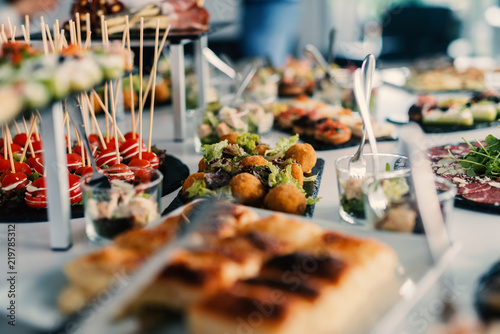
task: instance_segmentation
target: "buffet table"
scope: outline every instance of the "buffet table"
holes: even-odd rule
[[[466,210],[455,208],[449,229],[453,242],[461,245],[461,250],[453,261],[449,270],[454,274],[452,291],[456,296],[455,305],[459,313],[474,317],[473,302],[473,293],[478,278],[500,256],[500,245],[498,241],[500,219],[498,215]],[[72,223],[73,247],[65,252],[51,252],[49,240],[49,227],[47,223],[18,223],[15,229],[16,244],[15,249],[16,254],[17,286],[21,287],[29,282],[43,291],[44,285],[51,283],[40,281],[40,275],[53,268],[60,268],[70,260],[97,247],[87,240],[83,219],[74,219]],[[339,202],[334,162],[339,157],[355,153],[356,147],[317,152],[318,156],[326,161],[319,192],[320,202],[316,204],[313,218],[331,221],[332,230],[341,223],[339,215]],[[186,164],[192,173],[196,171],[201,155],[195,153],[193,138],[188,138],[184,143],[175,142],[173,115],[170,107],[156,109],[152,141],[160,148],[166,148],[169,154],[175,156]],[[382,121],[388,114],[405,113],[414,99],[412,95],[392,86],[382,86],[378,92],[377,118]],[[408,334],[425,332],[427,326],[438,318],[440,311],[435,307],[436,295],[428,295],[415,309],[414,313],[408,316],[409,324],[405,330]],[[459,142],[463,136],[470,140],[481,139],[490,133],[499,133],[499,128],[487,128],[458,133],[434,134],[426,134],[425,146],[433,146]],[[29,305],[36,302],[37,298],[42,296],[24,294],[20,288],[16,296],[18,318],[29,309]],[[0,324],[0,333],[36,333],[37,331],[18,322],[15,327],[8,326],[4,316]],[[400,149],[398,142],[386,142],[378,144],[380,152],[397,153]],[[8,224],[1,224],[0,229],[0,245],[4,250],[7,246]],[[261,139],[265,142],[274,143],[285,134],[274,131]],[[4,273],[1,282],[6,285],[7,259],[5,255],[0,261],[0,272]],[[162,211],[176,197],[177,191],[162,198]],[[0,308],[5,308],[4,299],[2,295]],[[194,133],[194,129],[190,128],[186,133]],[[194,123],[187,120],[188,127]],[[121,128],[129,128],[128,123]],[[369,151],[368,144],[364,151]]]

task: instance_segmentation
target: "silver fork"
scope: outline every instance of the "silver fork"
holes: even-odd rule
[[[362,78],[363,74],[361,69],[357,69],[354,74],[354,94],[362,116],[372,153],[373,161],[373,173],[374,181],[371,185],[367,195],[368,202],[375,215],[379,218],[383,216],[387,207],[388,203],[378,176],[379,172],[379,165],[378,152],[376,144],[376,140],[370,118],[369,110],[367,106],[364,91],[363,93]]]
[[[363,122],[363,130],[361,140],[358,148],[356,152],[350,160],[348,166],[349,177],[360,178],[365,177],[366,173],[366,168],[367,164],[363,154],[364,145],[366,140],[366,128],[364,120]],[[375,67],[375,57],[370,54],[364,60],[362,66],[362,71],[364,75],[363,80],[363,84],[366,102],[369,109],[371,95],[373,74]]]

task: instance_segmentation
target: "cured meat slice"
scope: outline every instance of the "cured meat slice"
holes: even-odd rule
[[[443,158],[448,156],[449,154],[447,150],[443,147],[433,147],[428,150],[428,154],[431,161],[436,162]]]
[[[472,183],[464,184],[459,186],[457,192],[463,195],[476,193],[488,191],[491,187],[489,184],[485,183],[481,183],[477,182],[478,183]]]
[[[467,144],[460,144],[458,145],[448,145],[443,148],[448,149],[456,156],[454,157],[462,157],[469,153],[470,153],[471,149],[470,148]]]
[[[462,194],[463,198],[467,199],[468,200],[480,203],[487,204],[500,205],[500,188],[492,187],[491,186],[488,190],[484,191]]]

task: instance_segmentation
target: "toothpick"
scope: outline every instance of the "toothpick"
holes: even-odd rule
[[[14,42],[15,42],[16,32],[17,27],[15,26],[14,25],[13,32],[11,34],[11,41]]]
[[[105,19],[103,15],[99,18],[101,18],[101,31],[102,43],[104,47],[106,45],[105,28],[105,22],[104,24]]]
[[[69,118],[67,108],[66,110],[66,105],[63,107],[65,108],[65,112],[64,121],[66,125],[67,139],[68,153],[72,153],[72,144],[70,132]]]
[[[29,146],[30,152],[32,157],[35,157],[35,154],[31,138],[32,134],[31,132],[31,134],[28,139],[29,139]],[[32,115],[31,118],[30,124],[34,127],[36,123],[36,116]],[[28,128],[25,119],[23,115],[23,123],[25,131],[25,133],[28,133]]]
[[[41,27],[43,46],[44,54],[47,55],[49,54],[48,43],[47,45],[46,28],[44,18],[42,15],[40,19],[41,23]]]
[[[5,32],[5,28],[4,24],[1,24],[1,31],[2,39],[6,42],[8,42],[8,38]]]
[[[116,116],[116,109],[114,101],[114,95],[112,81],[110,81],[110,98],[112,101],[111,105],[113,121],[114,133],[115,147],[116,155],[118,163],[120,163],[120,155],[119,150],[117,129]],[[117,87],[118,89],[118,84]]]
[[[108,29],[107,21],[104,21],[105,33],[105,39],[106,43],[105,45],[106,47],[109,46],[109,42]]]
[[[102,134],[102,131],[101,131],[97,120],[95,114],[93,106],[94,106],[93,99],[92,101],[90,100],[88,95],[86,93],[85,96],[89,105],[89,109],[90,113],[93,123],[96,128],[99,139],[104,149],[107,149],[107,146]]]
[[[52,52],[54,53],[56,52],[56,48],[53,41],[50,31],[50,29],[48,25],[46,25],[46,30],[49,41],[51,48]]]
[[[32,117],[30,129],[28,133],[27,128],[26,129],[26,133],[28,134],[27,138],[22,155],[20,159],[21,162],[23,162],[26,156],[26,154],[31,143],[31,148],[32,146],[31,141],[31,137],[33,133],[35,124]],[[24,118],[23,116],[23,118],[24,123],[26,127],[26,124]],[[34,156],[34,152],[32,150],[32,156]]]
[[[60,37],[60,28],[59,21],[60,20],[56,19],[54,24],[53,27],[54,34],[53,38],[55,43],[56,43],[56,47],[58,46]]]
[[[159,56],[154,59],[153,67],[151,73],[153,73],[153,71],[156,71],[157,64],[159,60],[159,57],[161,53],[161,50],[163,50],[166,39],[168,35],[170,28],[170,24],[166,29],[159,48],[158,55]],[[152,75],[150,75],[150,76],[147,83],[146,89],[144,93],[143,103],[142,107],[144,108],[152,83]]]
[[[149,126],[148,140],[148,144],[147,148],[148,152],[151,152],[152,130],[153,124],[154,104],[155,100],[156,76],[156,61],[158,57],[159,30],[160,26],[160,21],[158,18],[157,21],[155,39],[155,45],[154,56],[155,62],[153,65],[153,83],[152,85],[153,89],[151,95],[150,113]]]
[[[38,124],[36,124],[35,127],[35,137],[37,141],[40,141],[40,137],[38,129]],[[37,116],[35,116],[35,123],[37,123]]]
[[[85,49],[89,47],[90,47],[91,39],[91,26],[90,17],[90,13],[86,13],[86,36]]]
[[[76,29],[78,45],[81,49],[82,46],[81,35],[81,30],[80,13],[78,12],[74,15],[76,15]]]
[[[16,172],[14,162],[12,150],[12,139],[9,128],[6,125],[6,129],[7,139],[8,143],[7,146],[11,168],[12,172],[14,173]]]
[[[31,45],[30,27],[30,20],[29,15],[25,15],[25,25],[27,37],[27,44],[30,45]]]
[[[29,45],[28,39],[27,32],[24,25],[21,25],[21,27],[25,43]]]
[[[142,131],[143,133],[142,124],[142,119],[143,107],[142,103],[143,99],[142,93],[143,85],[143,50],[144,28],[144,19],[145,18],[141,17],[140,22],[140,57],[139,64],[140,68],[139,73],[140,78],[139,101],[139,155],[139,159],[142,159]]]
[[[109,104],[108,95],[109,93],[108,88],[108,84],[106,81],[104,89],[104,100],[105,110],[108,111],[109,111]],[[106,142],[109,143],[110,134],[110,130],[109,123],[108,119],[106,117]]]
[[[8,126],[4,125],[4,128],[2,130],[4,138],[4,159],[7,160],[8,152],[7,145],[8,147],[8,140],[6,128]]]
[[[21,131],[16,121],[13,121],[14,126],[16,130],[17,134],[21,133]]]
[[[76,31],[75,22],[71,20],[70,21],[69,23],[70,27],[70,41],[72,45],[76,44],[76,34],[75,29]]]
[[[15,34],[15,30],[14,32],[12,24],[10,18],[11,17],[7,17],[7,19],[9,30],[10,35],[11,39]]]
[[[130,99],[131,105],[130,109],[131,113],[132,131],[132,138],[136,140],[136,135],[135,128],[136,130],[135,113],[135,107],[133,83],[133,77],[132,73],[129,73],[129,79]],[[127,14],[126,19],[127,43],[127,49],[130,54],[131,52],[130,31],[129,17]]]
[[[65,30],[63,29],[61,29],[61,32],[60,32],[57,44],[57,51],[60,52],[62,51],[64,38],[65,38]]]

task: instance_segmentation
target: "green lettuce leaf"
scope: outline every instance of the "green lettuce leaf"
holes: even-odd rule
[[[229,141],[225,140],[218,143],[209,145],[202,145],[202,150],[204,153],[204,162],[209,163],[215,159],[219,159],[222,157],[222,153],[224,149],[228,146],[228,142]]]
[[[268,150],[265,152],[265,156],[268,156],[273,159],[284,156],[287,150],[298,142],[299,138],[299,134],[297,134],[293,136],[287,139],[288,138],[281,138],[277,143],[275,147],[275,148]]]
[[[244,148],[245,149],[250,152],[252,152],[255,150],[256,146],[260,141],[260,137],[256,134],[248,133],[242,133],[237,137],[236,142],[239,146]]]
[[[188,199],[189,198],[198,197],[208,196],[212,196],[216,195],[216,192],[207,188],[204,180],[196,180],[192,183],[194,184],[186,190]]]

